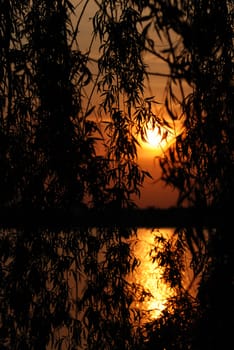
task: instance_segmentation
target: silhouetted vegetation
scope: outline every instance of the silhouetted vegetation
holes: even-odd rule
[[[80,18],[71,21],[75,7],[68,1],[44,1],[20,2],[9,1],[1,3],[1,131],[0,160],[1,164],[0,195],[1,210],[10,220],[1,231],[1,349],[81,349],[134,348],[141,338],[133,335],[137,331],[132,324],[139,316],[128,309],[133,297],[125,277],[136,263],[125,240],[133,233],[131,229],[117,227],[93,229],[79,223],[75,230],[56,224],[60,214],[85,215],[87,207],[101,209],[108,206],[116,210],[133,205],[130,198],[133,193],[137,194],[147,173],[141,170],[136,161],[136,142],[131,131],[130,120],[122,118],[122,112],[111,107],[113,120],[106,122],[105,140],[96,121],[92,116],[93,108],[89,106],[85,90],[93,77],[88,67],[89,53],[80,52],[78,36]],[[41,218],[54,219],[55,226],[46,228]],[[97,154],[97,142],[104,145],[104,155]]]
[[[232,338],[232,322],[229,317],[233,310],[233,242],[231,229],[223,219],[225,211],[232,206],[234,184],[233,179],[233,4],[224,0],[206,1],[104,1],[94,2],[97,9],[92,19],[93,37],[86,52],[82,51],[79,34],[80,25],[89,1],[79,3],[76,7],[68,0],[34,1],[2,1],[0,5],[1,20],[0,25],[0,203],[2,219],[0,238],[1,313],[0,344],[1,349],[21,350],[66,349],[109,350],[191,349],[195,350],[228,348]],[[144,299],[148,292],[141,286],[132,287],[126,276],[140,263],[130,249],[129,238],[137,240],[137,227],[142,219],[145,227],[169,214],[177,221],[178,210],[183,219],[170,239],[155,237],[155,246],[151,253],[152,260],[157,260],[164,269],[164,278],[176,292],[160,318],[141,324],[145,314],[131,306],[136,292]],[[178,207],[166,212],[152,210],[138,211],[133,200],[134,195],[140,195],[145,178],[151,176],[138,165],[136,133],[144,138],[147,124],[166,126],[169,131],[177,120],[184,120],[184,131],[160,160],[163,181],[179,190]],[[156,113],[153,107],[157,103],[153,96],[145,96],[146,84],[152,74],[167,77],[163,104],[168,117]],[[192,296],[183,284],[183,275],[186,271],[184,255],[187,250],[191,252],[191,266],[195,279],[200,278],[197,296]],[[167,64],[168,73],[152,72],[143,59],[145,52]],[[95,41],[99,47],[98,58],[92,58],[92,46]],[[91,104],[94,93],[100,98],[98,107]],[[204,234],[203,219],[208,221],[209,227]],[[186,203],[193,208],[181,209]],[[219,213],[212,223],[213,214]]]

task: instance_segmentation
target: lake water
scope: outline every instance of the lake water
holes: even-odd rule
[[[31,305],[25,312],[29,312],[31,318],[37,311],[37,304],[42,303],[43,308],[48,302],[49,312],[45,309],[44,319],[49,318],[56,314],[56,308],[63,312],[63,307],[67,310],[72,320],[80,323],[88,322],[87,309],[90,305],[98,312],[102,313],[102,318],[109,309],[110,314],[120,307],[118,299],[121,295],[121,290],[133,291],[135,287],[136,292],[129,304],[129,310],[140,310],[142,319],[138,319],[140,325],[151,321],[159,317],[167,305],[168,298],[175,296],[175,291],[163,279],[164,269],[153,259],[155,255],[155,238],[161,237],[167,241],[174,237],[175,241],[172,245],[172,250],[176,245],[175,228],[153,228],[139,228],[131,235],[119,240],[119,229],[76,229],[65,231],[37,230],[33,231],[21,230],[1,230],[2,267],[3,285],[6,289],[1,296],[8,298],[8,288],[12,288],[12,298],[24,298],[17,293],[21,290],[26,294],[28,288],[33,294],[28,297]],[[198,278],[194,279],[194,274],[190,267],[191,259],[191,254],[188,249],[184,254],[184,262],[186,267],[183,279],[184,288],[188,288],[191,295],[196,296]],[[61,342],[61,350],[67,350],[70,341],[71,331],[65,322],[64,326],[55,327],[53,336],[57,343]],[[135,258],[137,262],[133,271],[126,272],[133,262],[128,259],[129,253]],[[80,338],[87,336],[87,326],[81,333]],[[157,251],[163,250],[163,245],[157,244]],[[142,298],[140,285],[146,292]],[[125,273],[121,268],[121,263],[125,268]],[[13,309],[9,307],[8,312],[12,313]],[[115,299],[111,305],[111,296]],[[79,349],[83,349],[84,344],[81,344]],[[116,292],[120,287],[120,295]],[[104,306],[101,311],[100,302]],[[47,349],[56,349],[51,346]],[[104,298],[109,298],[109,303]],[[131,311],[128,315],[131,319]],[[48,295],[47,300],[44,295]]]
[[[167,306],[167,300],[176,295],[174,290],[163,280],[164,269],[158,264],[156,259],[153,263],[153,258],[155,255],[155,247],[157,247],[156,251],[163,253],[164,245],[156,243],[155,239],[161,237],[167,240],[173,239],[176,240],[175,228],[156,228],[152,229],[146,228],[139,228],[137,231],[137,238],[131,242],[131,246],[136,257],[141,261],[140,265],[136,267],[134,271],[130,276],[129,281],[143,285],[151,294],[142,301],[136,300],[134,306],[145,311],[148,319],[151,320],[159,317]],[[183,256],[184,269],[183,280],[183,285],[185,289],[189,291],[190,295],[194,297],[196,296],[199,279],[199,276],[195,277],[191,267],[192,257],[191,252],[187,249],[186,249]],[[172,250],[173,246],[176,247],[176,242],[172,243]]]

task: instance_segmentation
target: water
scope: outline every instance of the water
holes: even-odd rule
[[[166,309],[168,299],[176,296],[176,290],[171,287],[170,284],[165,282],[163,277],[165,269],[157,263],[157,259],[153,260],[157,253],[163,253],[164,245],[159,243],[157,239],[161,237],[167,241],[174,240],[172,244],[172,249],[176,249],[176,240],[179,238],[175,234],[175,228],[156,228],[152,229],[146,228],[141,228],[137,230],[137,238],[131,242],[133,253],[140,261],[140,263],[129,277],[130,282],[142,285],[150,293],[142,301],[142,297],[137,298],[133,303],[134,307],[144,310],[145,316],[145,322],[158,318],[162,315],[162,311]],[[193,270],[191,266],[192,258],[191,252],[187,248],[183,255],[184,272],[183,275],[183,286],[185,290],[187,290],[192,297],[196,297],[200,275],[195,278]]]
[[[43,350],[43,338],[50,344],[46,348],[53,350],[58,349],[67,350],[75,340],[77,349],[85,349],[86,342],[98,342],[98,334],[103,331],[102,327],[111,327],[112,322],[116,326],[122,317],[127,327],[134,323],[134,330],[146,323],[161,317],[162,313],[167,307],[168,300],[176,294],[175,290],[163,280],[164,270],[155,259],[155,237],[164,238],[166,242],[175,237],[171,246],[172,250],[176,247],[177,237],[174,233],[176,228],[139,228],[130,235],[128,230],[116,228],[101,228],[97,229],[77,228],[69,231],[62,230],[52,231],[48,229],[43,230],[37,229],[33,231],[22,229],[1,230],[1,273],[2,277],[1,300],[2,309],[5,313],[5,319],[13,317],[16,329],[21,330],[19,337],[22,341],[32,330],[34,335],[30,341],[41,341],[40,346]],[[191,254],[188,249],[183,256],[186,267],[183,279],[184,287],[190,290],[191,295],[196,296],[197,282],[190,266],[191,260]],[[3,345],[10,344],[11,336],[9,332]],[[102,343],[108,342],[109,335],[102,335]],[[163,252],[163,245],[157,244],[157,252]],[[115,335],[118,339],[118,328]],[[126,334],[127,339],[131,334]],[[2,319],[3,326],[5,321]]]

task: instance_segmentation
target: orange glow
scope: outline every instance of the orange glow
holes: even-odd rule
[[[167,306],[167,302],[169,298],[175,295],[175,291],[170,288],[163,280],[163,268],[158,265],[157,262],[153,262],[150,256],[151,249],[155,246],[154,239],[154,232],[149,229],[138,229],[138,238],[137,243],[134,244],[133,249],[136,258],[140,260],[140,265],[136,267],[130,279],[131,283],[142,286],[148,294],[142,299],[142,297],[139,292],[139,298],[136,293],[136,300],[134,301],[132,306],[144,313],[144,318],[143,322],[147,322],[160,317],[161,313]],[[160,234],[165,235],[171,234],[172,229],[160,229]]]
[[[145,131],[145,140],[140,139],[140,137],[138,138],[142,149],[145,151],[149,151],[151,153],[155,156],[163,156],[163,153],[176,141],[176,137],[182,133],[184,129],[182,121],[178,121],[177,123],[174,123],[173,128],[170,129],[159,125],[157,125],[153,127],[150,125],[148,127]]]
[[[146,138],[147,142],[151,147],[155,148],[160,147],[160,144],[162,140],[162,136],[160,134],[160,128],[158,127],[154,128],[149,128],[146,132]]]

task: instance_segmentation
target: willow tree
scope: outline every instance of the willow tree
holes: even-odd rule
[[[94,121],[88,120],[89,111],[84,112],[81,99],[82,95],[82,90],[91,78],[90,72],[86,66],[87,56],[79,50],[71,18],[74,6],[68,1],[38,2],[40,1],[14,3],[10,1],[1,3],[1,137],[1,206],[6,207],[34,207],[40,210],[49,207],[69,207],[82,203],[86,192],[92,188],[88,183],[94,183],[94,172],[101,183],[103,178],[105,163],[96,156],[94,147],[95,139],[98,133],[98,128]]]
[[[186,134],[178,138],[174,148],[168,158],[162,162],[163,174],[164,179],[175,183],[180,191],[180,203],[187,199],[194,206],[202,209],[209,207],[215,208],[218,215],[222,214],[231,206],[234,182],[231,175],[234,163],[233,154],[233,54],[233,5],[229,2],[218,1],[210,2],[198,1],[187,7],[186,12],[187,19],[185,24],[182,18],[175,23],[175,29],[183,38],[183,49],[178,56],[176,64],[183,63],[185,68],[180,72],[194,90],[185,102],[184,107],[186,114]],[[227,320],[232,301],[233,285],[233,257],[232,238],[229,234],[228,226],[225,221],[229,219],[223,215],[223,221],[215,229],[208,231],[208,237],[204,237],[201,232],[188,230],[186,234],[187,241],[193,242],[193,248],[196,244],[199,253],[195,254],[194,263],[198,268],[206,265],[198,295],[203,314],[197,329],[197,338],[193,346],[200,349],[222,347],[227,345],[231,338],[231,327]],[[206,255],[202,251],[201,246],[205,247]],[[177,65],[173,65],[175,70]]]
[[[159,123],[168,127],[181,115],[185,116],[185,131],[161,161],[163,180],[180,190],[179,205],[186,200],[196,206],[220,206],[222,202],[229,203],[228,180],[233,190],[232,170],[233,158],[231,132],[231,100],[230,96],[231,36],[230,26],[231,4],[222,1],[96,1],[97,11],[93,19],[95,39],[100,40],[97,77],[93,83],[102,97],[99,113],[104,125],[104,155],[97,156],[95,147],[99,130],[91,115],[93,110],[89,108],[90,97],[84,103],[85,87],[92,82],[90,51],[82,53],[79,46],[79,23],[88,2],[78,4],[79,15],[74,28],[71,19],[75,7],[68,1],[5,1],[1,2],[1,134],[1,205],[42,208],[81,205],[87,197],[91,206],[119,208],[132,206],[132,194],[139,194],[146,173],[138,167],[135,133],[142,131],[147,123]],[[131,313],[129,307],[134,297],[125,276],[138,263],[131,255],[126,239],[133,231],[117,226],[108,229],[104,227],[95,231],[85,227],[62,232],[32,228],[1,232],[2,265],[1,294],[1,307],[3,327],[1,335],[1,347],[15,349],[77,348],[96,349],[151,349],[157,344],[158,349],[199,348],[210,346],[216,339],[205,342],[200,336],[203,323],[218,335],[214,314],[216,310],[223,320],[226,314],[221,312],[216,295],[207,302],[208,293],[201,290],[200,302],[204,301],[204,316],[198,324],[186,320],[193,320],[194,315],[191,302],[181,284],[183,241],[178,240],[176,250],[166,243],[165,257],[155,249],[155,256],[164,264],[174,266],[166,270],[165,277],[182,292],[180,300],[172,300],[173,313],[165,312],[164,317],[143,329],[135,327],[132,318],[139,321],[139,312]],[[206,261],[194,248],[194,242],[199,249],[203,233],[186,232],[185,238],[194,255],[193,263],[197,272],[204,261],[208,264],[203,285],[205,289],[214,284],[216,276],[222,281],[221,275],[227,261],[229,268],[225,283],[230,286],[232,261],[228,241],[223,241],[223,232],[212,231],[212,238]],[[146,52],[167,63],[169,69],[166,97],[164,103],[171,120],[164,120],[153,112],[151,96],[145,97],[145,83],[150,74],[142,56]],[[192,94],[187,96],[184,90],[184,82],[192,88]],[[85,277],[85,293],[80,288],[80,281]],[[217,247],[221,240],[224,244],[220,256]],[[181,106],[179,114],[175,113],[174,102]],[[164,50],[157,46],[158,40],[163,42]],[[176,84],[179,88],[179,95],[175,90]],[[223,13],[225,20],[218,13]]]
[[[160,161],[162,172],[162,180],[179,190],[178,206],[183,206],[188,204],[196,208],[214,208],[218,214],[225,211],[231,206],[233,194],[233,85],[233,6],[230,1],[165,1],[99,1],[99,11],[95,18],[95,25],[104,43],[101,48],[103,53],[100,62],[102,68],[102,62],[107,62],[105,85],[107,89],[108,105],[116,106],[116,91],[125,96],[126,120],[129,115],[138,130],[144,130],[144,123],[153,118],[154,122],[169,127],[179,118],[184,117],[184,131]],[[179,231],[181,243],[185,242],[191,251],[193,258],[194,273],[197,274],[206,266],[198,296],[204,313],[195,332],[195,338],[187,338],[182,336],[180,344],[171,342],[168,348],[191,347],[196,349],[221,347],[223,341],[226,345],[232,336],[227,315],[232,299],[229,292],[233,290],[233,260],[232,239],[228,233],[225,223],[209,232],[207,238],[202,230],[183,229]],[[168,116],[165,121],[152,114],[151,106],[152,100],[148,100],[147,109],[141,95],[144,90],[141,79],[156,74],[160,76],[160,72],[149,72],[143,61],[143,56],[146,52],[150,53],[156,60],[160,59],[167,64],[169,73],[166,86],[164,103]],[[157,326],[149,347],[157,343]],[[139,105],[143,106],[139,113],[130,113]],[[207,329],[209,334],[208,339],[203,333],[203,329]],[[219,293],[226,302],[223,308]],[[212,287],[213,292],[209,298],[208,290]],[[173,326],[169,319],[169,330]],[[183,318],[178,318],[177,326]],[[162,348],[167,347],[162,343]],[[163,44],[162,50],[159,44]]]
[[[117,162],[113,172],[118,190],[120,190],[119,184],[129,173],[129,166],[126,171],[127,160],[131,155],[130,146],[126,148],[127,143],[124,138],[124,131],[130,143],[134,145],[135,136],[138,132],[144,140],[147,125],[159,125],[173,128],[174,119],[180,119],[181,115],[175,116],[172,108],[172,100],[184,103],[184,95],[183,84],[179,81],[181,101],[170,84],[173,80],[173,72],[168,75],[168,82],[166,86],[168,92],[164,103],[171,120],[167,120],[155,113],[153,108],[154,98],[146,95],[147,81],[154,72],[150,72],[144,60],[144,54],[148,52],[168,63],[173,55],[174,49],[170,32],[172,26],[169,21],[165,27],[162,23],[168,9],[168,4],[163,2],[151,2],[119,1],[116,5],[115,1],[100,1],[98,9],[94,17],[94,32],[101,43],[98,64],[100,74],[97,83],[98,90],[102,93],[103,100],[100,106],[100,113],[108,113],[109,120],[107,126],[107,133],[110,129],[110,143],[108,150],[111,156],[115,153]],[[174,254],[172,252],[173,243],[164,241],[165,247],[164,255],[161,257],[156,243],[154,257],[166,268],[165,277],[167,283],[177,290],[177,298],[172,298],[170,305],[162,317],[154,322],[147,323],[143,333],[143,339],[137,345],[139,349],[163,348],[177,349],[184,346],[188,346],[191,342],[191,331],[192,327],[187,318],[193,321],[196,310],[192,299],[182,285],[182,277],[184,269],[183,255],[184,249],[178,239]],[[157,46],[155,42],[162,38],[163,45],[167,44],[165,53],[157,51]],[[115,143],[118,147],[113,147],[113,140],[119,140]],[[164,74],[160,72],[156,72],[159,76]],[[158,244],[162,243],[159,238]]]
[[[231,135],[232,129],[232,92],[233,88],[232,75],[232,6],[229,1],[223,2],[185,1],[119,1],[117,5],[111,1],[99,1],[99,9],[94,17],[94,29],[102,44],[100,48],[101,55],[98,62],[101,78],[98,82],[98,86],[104,97],[103,106],[110,113],[119,109],[129,125],[134,124],[137,132],[144,129],[144,125],[152,118],[155,123],[173,127],[173,123],[183,117],[185,129],[167,154],[161,160],[162,180],[176,187],[179,191],[178,205],[187,204],[200,207],[227,207],[232,197],[233,182],[230,176],[233,164]],[[164,105],[168,116],[160,119],[149,106],[153,99],[144,100],[148,81],[152,75],[166,76]],[[157,69],[156,62],[152,70],[144,59],[144,53],[150,53],[152,57],[165,63],[168,69],[167,75]],[[223,18],[217,21],[220,12]]]
[[[233,83],[232,79],[233,59],[232,55],[233,37],[232,22],[233,18],[232,7],[228,1],[224,2],[219,1],[209,2],[200,1],[192,2],[181,2],[180,14],[173,18],[169,16],[165,17],[165,24],[169,21],[173,30],[180,35],[182,43],[175,48],[171,46],[169,54],[173,80],[177,82],[183,79],[191,86],[192,92],[182,102],[183,109],[186,114],[185,133],[178,137],[176,143],[169,156],[161,161],[163,172],[163,179],[168,182],[173,183],[180,191],[179,205],[187,200],[189,204],[200,208],[213,207],[223,209],[229,207],[233,193],[233,181],[230,176],[233,169],[232,115],[233,109],[232,103]]]
[[[0,162],[1,166],[0,183],[0,203],[3,208],[23,208],[29,215],[31,207],[37,210],[52,208],[76,208],[85,205],[100,209],[109,205],[116,209],[131,206],[131,195],[137,193],[146,175],[136,163],[136,141],[132,135],[129,120],[122,119],[122,112],[118,109],[111,108],[112,121],[107,123],[107,151],[103,156],[96,153],[96,141],[103,142],[102,135],[92,115],[93,109],[89,107],[85,89],[92,79],[88,64],[90,60],[89,53],[82,53],[79,46],[79,24],[84,10],[81,3],[78,7],[79,14],[76,18],[73,5],[68,1],[36,1],[2,1],[0,7],[1,18],[0,31],[1,38],[0,133]],[[129,308],[133,295],[125,276],[136,266],[136,260],[132,256],[126,239],[133,231],[117,225],[111,228],[102,227],[94,230],[90,227],[78,227],[74,230],[62,227],[46,228],[31,222],[30,216],[27,222],[22,222],[22,227],[1,228],[0,237],[1,265],[1,324],[0,345],[2,349],[97,349],[134,349],[141,339],[130,319],[135,319]],[[109,63],[102,62],[103,67]]]
[[[158,19],[155,10],[150,11],[152,18],[157,17],[155,27],[163,30],[170,40],[170,30],[174,31],[179,37],[179,41],[168,40],[168,50],[166,50],[166,57],[171,73],[168,83],[169,95],[165,102],[172,119],[177,117],[173,111],[173,106],[169,101],[180,103],[182,110],[185,115],[185,132],[178,137],[175,144],[171,147],[165,157],[161,159],[162,179],[167,183],[173,185],[180,191],[178,205],[188,204],[201,209],[214,208],[214,212],[221,216],[227,209],[231,207],[234,183],[232,177],[234,161],[233,156],[233,20],[233,5],[228,1],[182,1],[180,2],[160,2],[163,15]],[[198,296],[199,301],[203,315],[198,323],[192,345],[196,349],[226,347],[231,338],[231,327],[227,320],[232,299],[233,287],[233,257],[232,238],[229,234],[228,226],[225,221],[229,218],[223,215],[223,221],[216,227],[205,234],[201,229],[193,230],[189,229],[181,230],[180,235],[187,243],[193,255],[193,264],[195,274],[204,269]],[[191,87],[192,93],[182,96],[180,100],[175,92],[175,83],[180,87],[183,81]]]

